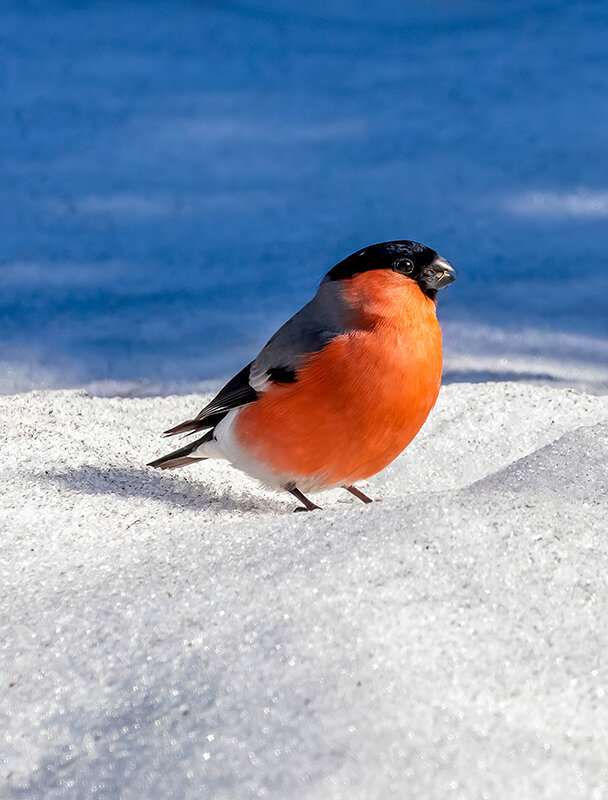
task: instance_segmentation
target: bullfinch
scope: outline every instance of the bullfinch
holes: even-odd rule
[[[269,488],[287,490],[303,505],[296,510],[309,511],[319,508],[305,494],[340,486],[365,503],[372,501],[353,484],[379,472],[403,451],[419,431],[438,397],[442,370],[442,337],[435,310],[438,290],[455,280],[455,269],[431,248],[406,239],[369,245],[336,264],[323,278],[315,296],[273,335],[254,360],[237,373],[196,416],[166,431],[165,435],[203,433],[183,447],[148,464],[169,470],[209,458],[223,458]]]

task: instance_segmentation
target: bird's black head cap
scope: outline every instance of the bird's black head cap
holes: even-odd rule
[[[435,300],[438,289],[454,280],[456,274],[453,268],[432,249],[420,243],[408,240],[398,240],[370,245],[354,253],[334,266],[327,274],[324,280],[329,281],[344,280],[372,270],[389,269],[401,274],[417,282],[424,294]]]

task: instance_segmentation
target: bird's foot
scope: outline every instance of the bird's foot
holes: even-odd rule
[[[297,488],[293,487],[294,488],[288,488],[288,491],[301,502],[303,503],[303,506],[297,507],[293,512],[311,511],[316,510],[320,510],[320,507],[315,504],[311,501],[301,492]]]
[[[374,501],[366,495],[353,485],[343,487],[347,490],[347,491],[360,500],[364,503],[368,504]]]

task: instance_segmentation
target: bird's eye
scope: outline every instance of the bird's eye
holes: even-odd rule
[[[403,274],[408,275],[412,273],[414,269],[414,265],[412,261],[406,258],[407,259],[399,259],[395,265],[395,269]]]

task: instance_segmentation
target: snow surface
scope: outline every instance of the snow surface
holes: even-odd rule
[[[293,515],[293,499],[267,492],[223,462],[208,462],[174,473],[154,472],[143,464],[165,450],[158,432],[201,406],[199,396],[134,399],[90,397],[75,391],[37,392],[0,398],[3,462],[1,470],[0,641],[0,798],[102,798],[180,800],[189,797],[370,800],[393,797],[600,800],[608,795],[607,650],[608,397],[513,383],[447,385],[420,436],[390,468],[361,487],[381,501],[367,508],[342,491],[322,495],[324,511]]]
[[[0,4],[0,388],[2,455],[0,474],[0,798],[43,799],[383,800],[387,798],[601,800],[608,796],[607,629],[608,427],[608,195],[607,128],[608,4],[591,0],[483,0],[293,1],[6,0]],[[309,299],[327,268],[360,246],[394,237],[425,241],[456,265],[460,279],[440,297],[447,384],[423,432],[397,462],[362,488],[383,501],[366,508],[342,491],[324,494],[320,513],[294,515],[292,498],[268,493],[221,461],[167,474],[143,466],[166,449],[158,432],[202,406],[202,396],[132,397],[209,390],[245,364],[283,321]],[[17,390],[77,387],[89,390],[13,394]]]
[[[219,2],[112,0],[5,0],[0,5],[0,391],[88,385],[96,392],[164,393],[189,390],[242,368],[284,320],[310,298],[320,277],[339,259],[370,242],[409,237],[430,244],[456,265],[461,277],[440,301],[446,346],[446,380],[519,379],[608,390],[608,162],[606,158],[608,39],[608,4],[597,0],[461,0],[389,0],[380,4],[362,0],[223,0]]]

